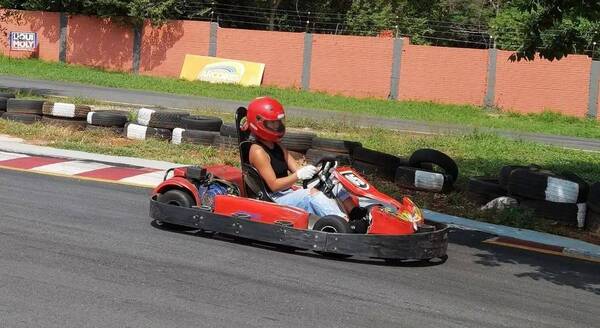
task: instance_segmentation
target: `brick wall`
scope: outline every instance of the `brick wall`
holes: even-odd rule
[[[140,73],[149,75],[162,76],[179,77],[184,60],[186,54],[201,55],[208,56],[209,43],[210,23],[193,21],[169,21],[161,27],[154,27],[148,23],[144,26],[142,37],[140,68]]]
[[[9,51],[8,34],[11,32],[37,32],[39,45],[39,53],[33,55],[42,59],[52,61],[58,61],[60,26],[60,14],[47,12],[23,11],[10,11],[10,16],[0,21],[0,50],[3,55],[17,58],[30,57],[33,53],[18,51]],[[0,10],[0,17],[3,17],[9,11]]]
[[[375,97],[386,98],[389,93],[393,47],[393,40],[388,38],[326,35],[313,35],[313,41],[310,90],[361,97]]]
[[[283,87],[299,87],[301,83],[301,78],[303,59],[304,33],[276,32],[221,28],[218,31],[217,57],[257,62],[266,64],[263,79],[263,85],[269,85]]]
[[[104,68],[109,70],[130,71],[132,68],[133,40],[133,31],[131,27],[106,19],[84,16],[75,15],[69,17],[67,40],[67,62],[73,64],[77,64]]]
[[[525,113],[538,113],[548,109],[570,115],[582,117],[586,115],[588,103],[588,93],[591,62],[590,57],[579,55],[571,55],[558,61],[551,62],[537,59],[531,62],[511,62],[507,59],[512,53],[508,51],[498,51],[495,101],[496,105],[504,109]]]
[[[487,83],[488,50],[422,46],[405,44],[403,48],[399,88],[399,100],[410,100],[431,101],[443,103],[482,105],[485,95]]]

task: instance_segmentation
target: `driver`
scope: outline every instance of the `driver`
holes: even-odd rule
[[[267,97],[260,97],[253,100],[248,106],[246,128],[250,130],[251,135],[255,138],[255,142],[251,147],[249,153],[249,160],[251,165],[256,168],[270,192],[270,196],[276,203],[300,208],[318,216],[335,215],[348,218],[345,212],[338,206],[337,202],[316,189],[294,189],[293,187],[298,181],[311,179],[317,172],[317,168],[311,164],[299,168],[296,162],[286,149],[279,143],[285,133],[285,115],[283,106],[275,99]],[[333,192],[343,205],[344,209],[349,212],[353,208],[353,204],[348,194],[338,182]]]

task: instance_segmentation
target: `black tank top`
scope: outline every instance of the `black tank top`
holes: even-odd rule
[[[280,178],[288,176],[288,167],[287,163],[285,159],[283,150],[279,144],[275,143],[273,149],[271,149],[265,145],[257,141],[256,144],[260,145],[270,157],[270,163],[272,167],[277,178]]]

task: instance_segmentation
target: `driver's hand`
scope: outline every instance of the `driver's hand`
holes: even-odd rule
[[[317,172],[318,171],[316,167],[312,165],[308,165],[301,168],[296,171],[296,174],[299,180],[307,180],[312,178]]]

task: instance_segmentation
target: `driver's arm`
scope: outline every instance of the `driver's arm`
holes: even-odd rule
[[[287,165],[290,172],[294,173],[298,170],[298,166],[296,161],[288,151],[286,148],[280,145],[284,152],[284,157],[286,160]]]
[[[251,165],[256,168],[259,173],[269,188],[273,192],[284,190],[289,188],[297,182],[298,178],[295,172],[283,178],[277,178],[270,163],[270,159],[267,153],[259,146],[253,145],[250,150],[249,159]]]

